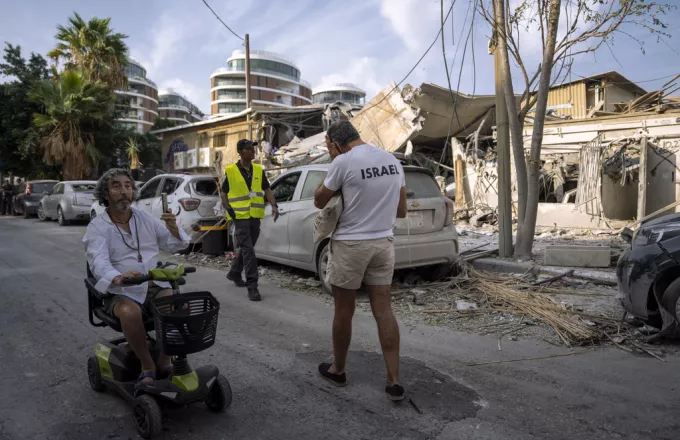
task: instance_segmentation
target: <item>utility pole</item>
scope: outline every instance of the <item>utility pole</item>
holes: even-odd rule
[[[494,50],[496,105],[496,140],[498,187],[498,214],[499,236],[499,257],[506,258],[511,257],[513,252],[512,229],[510,154],[509,123],[505,97],[503,89],[502,64],[500,48],[507,44],[504,39],[505,31],[505,21],[504,0],[494,0],[494,31],[495,46]]]
[[[245,40],[244,38],[245,48],[245,66],[246,88],[246,108],[249,110],[252,104],[251,99],[251,87],[250,64],[250,53],[249,34],[245,34]],[[248,113],[247,117],[249,133],[249,139],[253,140],[252,139],[252,128],[250,116],[250,113]]]

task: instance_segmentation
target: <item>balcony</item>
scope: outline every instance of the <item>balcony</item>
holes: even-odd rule
[[[162,109],[169,108],[174,109],[181,110],[188,113],[192,113],[188,107],[182,105],[159,102],[159,109],[164,108]]]
[[[293,77],[295,76],[288,75],[278,71],[270,69],[258,68],[251,68],[251,74],[256,73],[263,73],[269,75],[286,79],[299,84],[307,88],[311,89],[311,84],[304,80]],[[220,74],[237,73],[241,73],[245,74],[245,69],[238,67],[222,67],[217,69],[213,72],[212,77]]]
[[[156,83],[144,77],[140,76],[130,76],[132,77],[128,77],[128,81],[135,81],[143,83],[148,85],[156,89],[157,89],[157,87]]]

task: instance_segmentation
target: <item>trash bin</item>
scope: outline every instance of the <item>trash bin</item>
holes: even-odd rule
[[[227,245],[228,231],[227,226],[219,225],[221,226],[201,226],[200,229],[205,235],[202,241],[202,250],[204,254],[216,256],[224,253]]]

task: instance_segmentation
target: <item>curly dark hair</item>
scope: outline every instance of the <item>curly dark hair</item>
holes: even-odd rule
[[[137,190],[135,185],[135,181],[130,170],[118,168],[114,168],[105,172],[97,182],[94,192],[94,197],[98,200],[99,205],[107,207],[109,206],[108,197],[110,182],[116,177],[121,176],[125,176],[129,178],[133,188],[133,194],[132,201],[136,200],[137,196]]]

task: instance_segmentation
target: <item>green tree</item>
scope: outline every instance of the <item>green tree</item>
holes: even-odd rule
[[[20,47],[7,43],[4,49],[3,61],[0,65],[0,76],[10,79],[0,85],[0,160],[3,164],[1,170],[30,178],[56,177],[59,171],[58,167],[44,165],[38,145],[38,133],[33,124],[33,114],[41,109],[37,104],[28,102],[28,94],[34,83],[48,79],[49,74],[46,60],[40,55],[32,53],[27,61],[22,55]]]
[[[90,159],[96,164],[98,158],[103,157],[102,150],[95,147],[95,133],[100,127],[112,123],[106,117],[112,107],[109,90],[100,82],[90,82],[80,71],[66,70],[53,80],[46,80],[36,84],[29,93],[29,101],[41,106],[41,113],[34,113],[34,124],[40,131],[40,144],[44,153],[44,159],[47,164],[61,164],[63,179],[76,179],[83,178],[91,174]]]
[[[69,18],[69,25],[65,27],[61,25],[57,26],[58,31],[55,37],[58,41],[56,48],[49,52],[48,56],[58,63],[63,60],[65,70],[81,69],[91,81],[103,81],[113,90],[124,86],[128,83],[124,68],[128,62],[128,48],[124,41],[127,36],[113,31],[110,26],[110,17],[105,19],[94,17],[86,23],[79,14],[75,13],[73,17]]]

